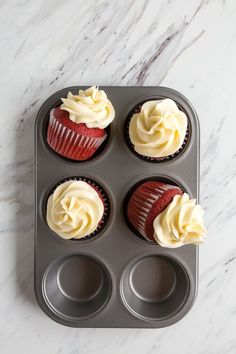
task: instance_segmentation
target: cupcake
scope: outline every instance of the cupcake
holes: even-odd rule
[[[106,202],[106,196],[100,188],[91,182],[87,182],[83,180],[69,180],[59,185],[49,197],[47,203],[46,217],[48,226],[59,236],[64,239],[80,239],[92,235],[96,235],[104,221],[107,207]]]
[[[128,201],[127,210],[127,215],[129,222],[133,227],[140,234],[146,239],[158,243],[161,247],[176,248],[186,244],[198,244],[203,242],[206,231],[203,221],[203,211],[200,205],[196,205],[196,200],[189,198],[188,194],[183,192],[179,187],[172,185],[156,181],[148,181],[141,184],[133,193]]]
[[[113,120],[115,116],[115,111],[105,92],[94,86],[89,88],[86,90],[79,90],[78,95],[74,95],[70,92],[68,93],[67,98],[62,98],[62,103],[60,107],[54,108],[50,111],[49,123],[47,133],[47,142],[52,149],[59,154],[67,158],[79,161],[83,161],[91,158],[98,149],[107,138],[107,132],[105,130]]]
[[[130,148],[137,154],[145,159],[159,161],[172,158],[178,154],[183,148],[186,143],[188,135],[188,120],[186,114],[178,108],[177,104],[171,99],[167,98],[162,100],[152,100],[146,102],[140,106],[132,113],[128,116],[126,131],[127,138]]]

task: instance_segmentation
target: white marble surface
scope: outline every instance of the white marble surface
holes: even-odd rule
[[[24,353],[67,353],[74,354],[111,353],[161,354],[166,353],[199,354],[236,353],[236,232],[236,146],[235,139],[236,123],[235,102],[236,54],[236,0],[169,0],[71,1],[56,0],[46,1],[21,0],[15,1],[0,0],[0,81],[1,124],[0,135],[0,160],[1,172],[0,195],[0,350],[1,354]],[[201,151],[201,202],[206,211],[206,220],[209,230],[208,240],[200,250],[200,280],[198,297],[193,309],[183,320],[170,328],[155,330],[145,330],[73,329],[64,327],[51,321],[37,306],[33,290],[33,129],[36,112],[46,97],[61,88],[79,84],[122,85],[162,85],[175,88],[187,96],[195,106],[200,117],[202,138]]]

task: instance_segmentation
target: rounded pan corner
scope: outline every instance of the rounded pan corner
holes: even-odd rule
[[[63,326],[70,327],[75,327],[71,322],[67,321],[66,321],[62,318],[61,318],[50,309],[50,307],[48,307],[45,301],[41,292],[40,291],[40,287],[37,287],[36,277],[34,277],[34,295],[37,302],[40,308],[45,315],[53,321]]]
[[[195,304],[198,292],[198,286],[196,282],[195,284],[194,291],[191,297],[185,305],[181,310],[181,311],[174,316],[170,318],[163,321],[151,327],[151,326],[147,328],[165,328],[173,326],[185,318],[190,312],[194,305]]]
[[[39,306],[46,316],[48,317],[55,322],[61,325],[68,327],[75,327],[70,324],[71,323],[66,323],[53,313],[48,307],[46,309],[46,303],[44,302],[42,303],[40,298],[37,292],[37,290],[34,286],[34,294],[37,302]]]

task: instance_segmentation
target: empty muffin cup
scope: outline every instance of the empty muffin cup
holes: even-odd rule
[[[188,298],[190,290],[190,280],[187,272],[183,265],[176,260],[170,257],[161,255],[153,255],[149,256],[145,256],[134,263],[129,264],[123,275],[121,283],[121,294],[124,304],[133,315],[148,320],[163,320],[172,317],[179,312],[186,302]]]
[[[74,255],[57,260],[57,261],[48,267],[43,280],[43,293],[46,301],[51,309],[61,317],[76,320],[82,320],[95,315],[99,311],[105,306],[109,298],[111,291],[111,280],[108,272],[104,266],[94,259],[85,255]]]

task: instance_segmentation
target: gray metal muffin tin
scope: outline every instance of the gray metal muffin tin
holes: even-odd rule
[[[190,245],[174,249],[163,248],[157,245],[141,239],[127,226],[123,212],[124,199],[131,187],[141,180],[153,177],[179,185],[193,197],[198,199],[199,169],[199,126],[196,113],[187,99],[177,91],[163,87],[99,87],[104,89],[115,108],[116,116],[111,126],[111,133],[108,145],[100,155],[90,161],[82,162],[67,161],[48,148],[45,137],[50,109],[60,104],[60,98],[66,96],[69,91],[76,93],[80,87],[65,88],[48,98],[39,110],[35,127],[35,252],[35,292],[38,303],[48,316],[63,325],[75,327],[95,327],[156,328],[168,326],[178,321],[190,310],[196,296],[198,273],[198,247]],[[138,103],[146,100],[171,97],[187,114],[190,124],[190,139],[184,151],[175,159],[159,163],[153,163],[141,160],[131,152],[125,141],[123,131],[125,119],[132,108]],[[104,187],[110,197],[111,207],[111,216],[107,226],[98,237],[78,241],[62,239],[50,230],[45,220],[45,210],[47,197],[54,186],[63,179],[84,176],[97,181]]]

